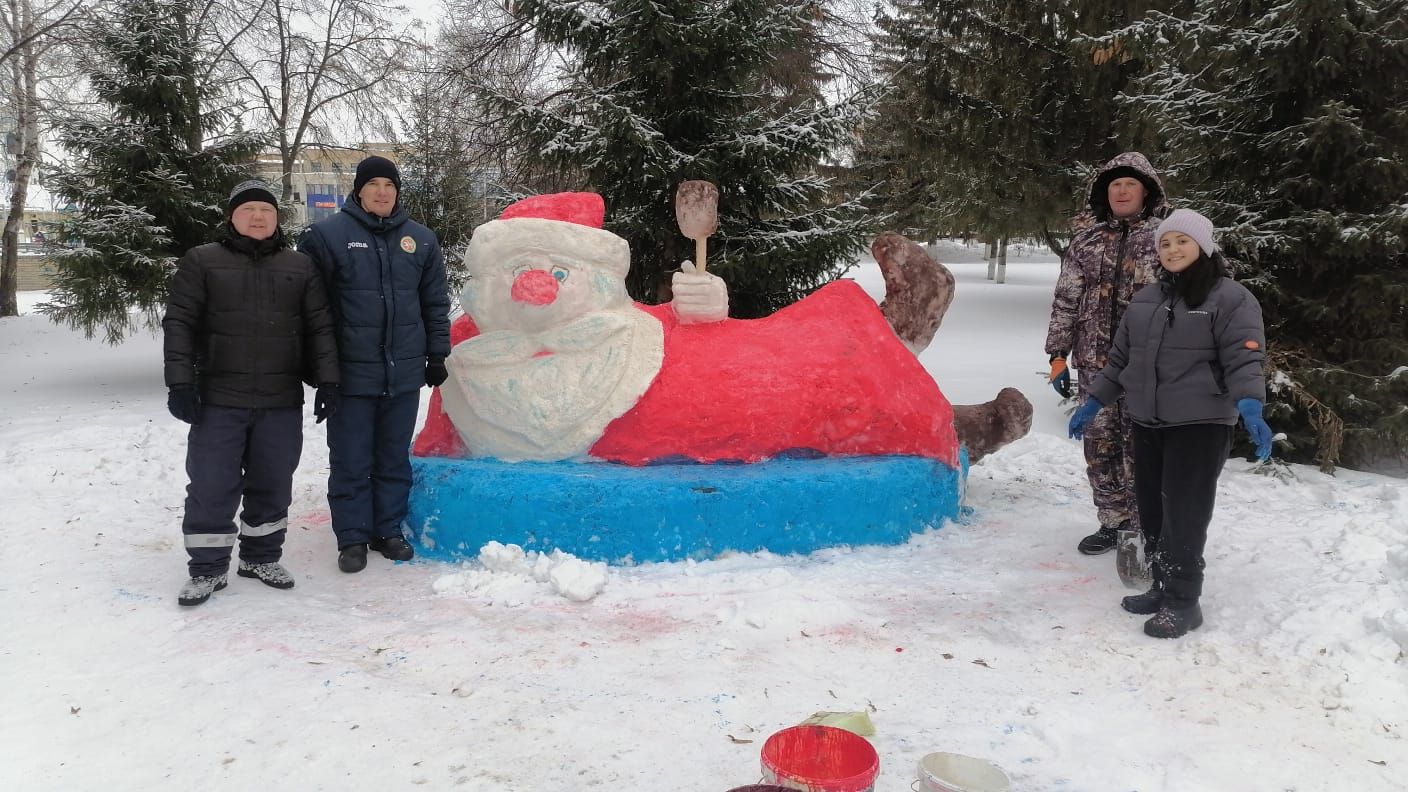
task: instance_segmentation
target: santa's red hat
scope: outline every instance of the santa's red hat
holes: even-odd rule
[[[624,239],[602,228],[604,221],[604,201],[598,193],[568,192],[533,196],[508,205],[499,219],[478,226],[471,240],[468,255],[481,262],[518,263],[513,255],[524,251],[562,255],[577,262],[599,267],[623,279],[629,269],[630,258],[629,247]]]

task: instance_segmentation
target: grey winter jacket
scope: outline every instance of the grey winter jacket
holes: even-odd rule
[[[1166,282],[1159,281],[1142,289],[1129,304],[1110,352],[1109,361],[1088,389],[1103,404],[1112,404],[1123,392],[1127,414],[1138,425],[1154,427],[1204,423],[1233,425],[1238,421],[1237,401],[1246,397],[1264,401],[1266,393],[1263,371],[1265,337],[1260,304],[1244,286],[1226,277],[1219,277],[1203,303],[1191,311]]]
[[[304,230],[297,247],[313,259],[323,273],[336,322],[343,394],[355,396],[392,396],[416,391],[425,385],[426,359],[444,359],[450,354],[448,289],[442,251],[433,232],[410,218],[399,202],[388,219],[369,215],[350,195],[341,211]]]
[[[1109,347],[1127,304],[1137,290],[1154,280],[1159,268],[1154,233],[1167,208],[1162,182],[1147,158],[1137,152],[1126,152],[1113,158],[1097,171],[1089,186],[1088,209],[1075,224],[1079,227],[1065,252],[1053,298],[1045,350],[1048,355],[1068,355],[1069,364],[1078,370],[1097,371],[1105,365]],[[1143,181],[1148,192],[1144,213],[1123,221],[1110,216],[1106,191],[1110,182],[1120,174],[1131,172]]]

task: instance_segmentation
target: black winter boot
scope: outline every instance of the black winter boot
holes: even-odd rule
[[[288,589],[294,587],[295,581],[289,572],[279,562],[269,562],[256,564],[241,560],[238,565],[237,576],[257,579],[269,586],[279,589]]]
[[[1146,635],[1157,638],[1175,638],[1180,637],[1202,625],[1203,619],[1197,600],[1189,602],[1166,600],[1155,615],[1144,623],[1144,631]]]
[[[214,591],[223,590],[227,585],[227,575],[222,573],[218,575],[191,577],[178,593],[178,604],[184,606],[193,606],[201,604],[207,601]]]
[[[362,571],[367,565],[367,544],[354,544],[341,549],[338,560],[338,568],[345,573],[356,573]]]
[[[391,536],[393,537],[375,538],[370,542],[370,548],[379,552],[387,559],[395,561],[408,561],[414,557],[414,550],[405,539],[399,536]]]
[[[1077,546],[1080,553],[1088,555],[1096,555],[1105,553],[1115,548],[1117,541],[1117,528],[1103,526],[1094,533],[1082,539]]]
[[[1121,607],[1128,612],[1135,614],[1146,615],[1157,613],[1160,609],[1164,601],[1164,590],[1161,582],[1155,581],[1149,590],[1142,594],[1127,596],[1121,599]]]
[[[1148,615],[1157,613],[1165,601],[1165,592],[1164,575],[1156,561],[1151,570],[1153,581],[1150,589],[1142,594],[1127,596],[1121,599],[1121,607],[1128,612],[1135,614]]]

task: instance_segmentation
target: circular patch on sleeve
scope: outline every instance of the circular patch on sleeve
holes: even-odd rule
[[[1247,340],[1244,344],[1245,348],[1252,350],[1256,350],[1260,348],[1260,344],[1254,340]]]
[[[400,246],[402,250],[408,253],[415,253],[417,249],[416,241],[410,236],[406,235],[401,238],[400,242]]]

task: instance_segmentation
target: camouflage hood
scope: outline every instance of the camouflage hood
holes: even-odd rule
[[[1095,173],[1090,182],[1087,203],[1091,212],[1099,222],[1107,222],[1111,219],[1107,192],[1110,181],[1123,176],[1133,176],[1143,183],[1148,193],[1142,217],[1163,217],[1168,211],[1165,189],[1159,175],[1147,158],[1140,153],[1131,151],[1120,154],[1110,160]]]

